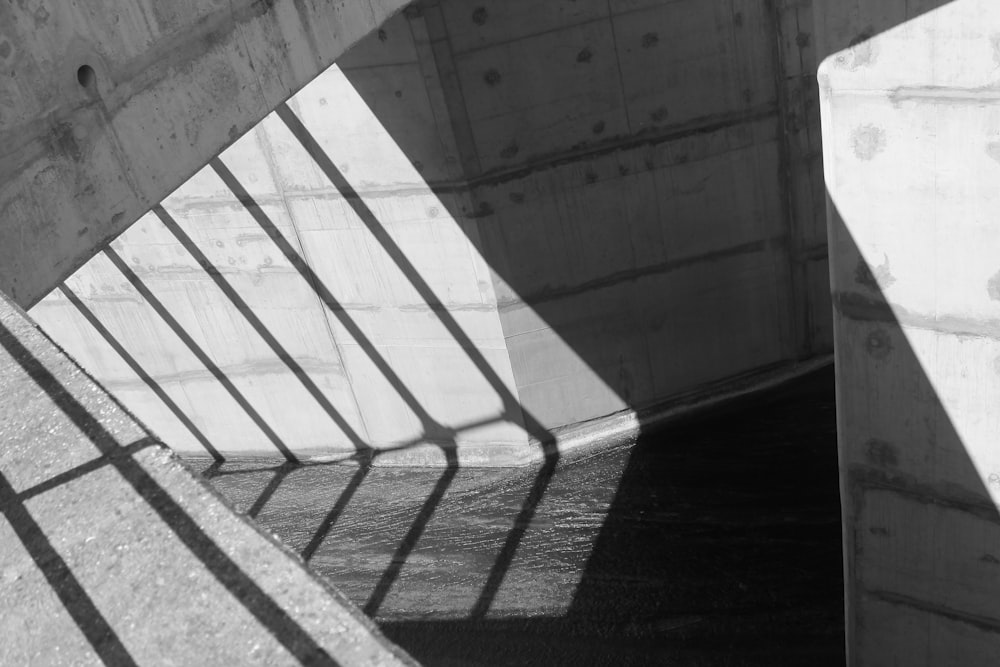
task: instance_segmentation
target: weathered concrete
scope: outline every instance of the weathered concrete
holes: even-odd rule
[[[251,0],[141,3],[101,0],[81,6],[65,3],[19,2],[0,5],[0,194],[0,211],[4,240],[0,247],[0,289],[23,305],[33,304],[107,242],[127,227],[357,41],[406,4],[406,0],[314,4],[292,0]]]
[[[828,191],[836,340],[839,428],[844,519],[849,665],[989,665],[1000,652],[1000,606],[997,585],[1000,453],[996,445],[1000,427],[1000,314],[998,282],[998,172],[997,129],[1000,125],[998,77],[1000,6],[987,0],[909,3],[905,17],[894,2],[828,3],[818,18],[818,31],[830,43],[854,43],[824,60],[820,73],[825,174]],[[877,35],[890,16],[910,21]]]
[[[348,456],[371,447],[411,463],[523,463],[542,455],[537,444],[574,425],[614,414],[620,422],[730,379],[826,353],[831,345],[819,151],[809,3],[707,2],[448,2],[419,2],[361,43],[182,187],[113,244],[113,256],[99,256],[31,311],[33,316],[179,452]]]
[[[0,534],[0,599],[0,661],[4,664],[218,664],[403,665],[413,662],[383,639],[359,611],[310,571],[285,547],[237,514],[47,338],[17,307],[0,299],[0,361],[4,398],[0,411]]]

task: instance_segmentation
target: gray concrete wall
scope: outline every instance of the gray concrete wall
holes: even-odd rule
[[[817,17],[817,30],[827,46],[821,72],[825,177],[829,194],[831,259],[834,297],[849,665],[994,665],[1000,646],[1000,607],[997,588],[1000,458],[996,444],[1000,426],[996,406],[1000,396],[1000,305],[997,214],[998,42],[999,7],[985,0],[915,3],[828,3]]]
[[[205,452],[205,441],[221,452],[344,456],[360,449],[394,450],[410,462],[444,462],[455,445],[463,463],[524,462],[558,428],[616,413],[648,409],[735,377],[822,354],[831,344],[816,97],[808,4],[741,2],[606,3],[464,2],[420,2],[383,26],[227,151],[112,245],[117,259],[99,256],[31,311],[35,318],[181,452]]]

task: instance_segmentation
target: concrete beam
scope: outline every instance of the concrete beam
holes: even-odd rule
[[[191,3],[178,0],[148,4],[103,0],[86,4],[26,2],[0,5],[0,192],[0,289],[24,307],[33,304],[91,256],[95,250],[122,231],[343,53],[346,49],[407,4],[407,0],[374,0],[362,3],[307,3],[294,0],[233,0]]]

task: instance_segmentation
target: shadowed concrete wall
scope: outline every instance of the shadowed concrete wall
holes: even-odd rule
[[[5,236],[0,248],[0,289],[25,306],[32,304],[226,146],[402,6],[406,0],[315,4],[290,0],[183,1],[142,3],[102,0],[84,5],[30,1],[0,5],[0,202],[0,221]]]
[[[457,443],[463,462],[517,462],[538,454],[528,439],[547,439],[553,429],[623,411],[651,409],[731,378],[826,352],[831,345],[815,90],[808,4],[741,2],[455,2],[419,2],[375,32],[187,184],[83,269],[31,313],[179,451],[203,452],[206,444],[227,453],[347,454],[366,447],[405,449],[409,461],[437,461]]]
[[[821,71],[825,176],[830,198],[830,231],[836,328],[838,412],[844,522],[849,664],[856,665],[994,665],[1000,646],[1000,611],[997,569],[1000,558],[1000,451],[996,446],[1000,423],[996,406],[1000,400],[1000,274],[997,183],[1000,173],[998,86],[1000,6],[983,0],[949,2],[909,3],[905,17],[894,2],[828,4],[817,17],[817,32],[840,49],[824,60]],[[880,34],[878,24],[888,16],[900,25]]]

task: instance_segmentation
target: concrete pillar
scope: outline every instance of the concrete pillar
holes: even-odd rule
[[[906,7],[892,2],[827,3],[817,15],[819,31],[832,53],[820,67],[825,177],[829,196],[829,226],[835,317],[839,430],[844,522],[849,663],[853,665],[989,665],[1000,655],[1000,450],[1000,270],[998,213],[1000,209],[1000,86],[1000,6],[989,0],[960,0]]]

